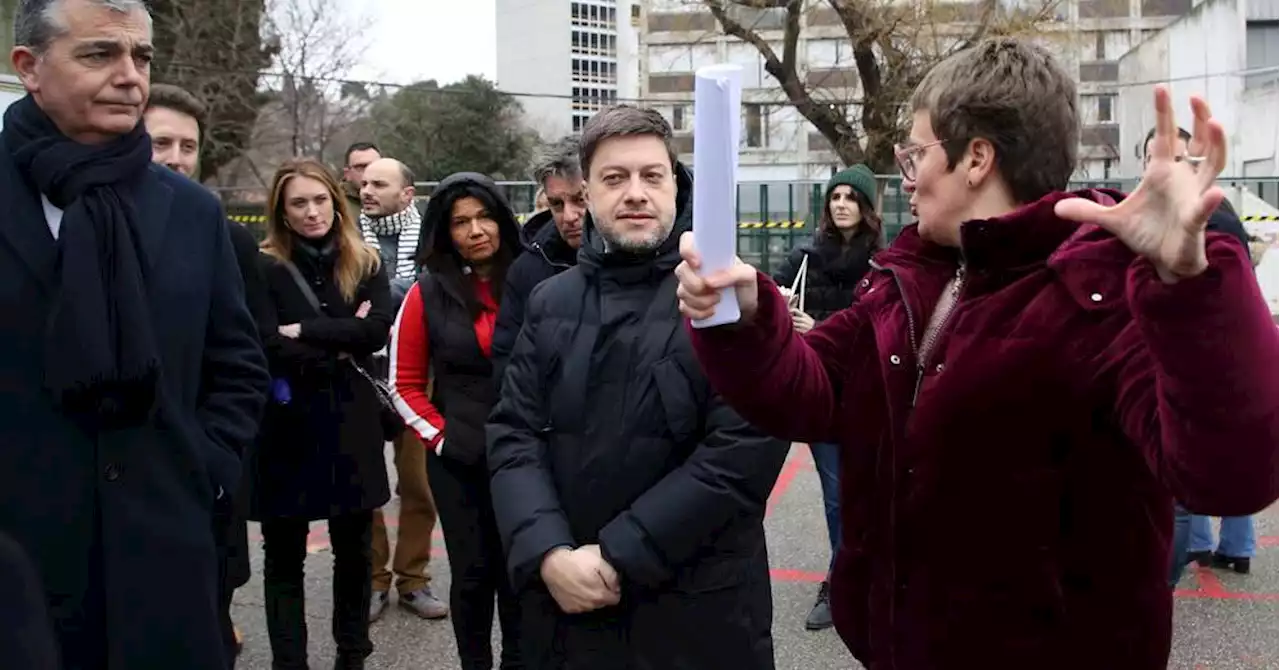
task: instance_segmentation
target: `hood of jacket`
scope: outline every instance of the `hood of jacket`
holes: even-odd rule
[[[499,253],[510,253],[515,257],[522,248],[520,227],[508,202],[496,183],[486,175],[472,172],[462,172],[448,176],[438,184],[427,203],[423,216],[419,259],[428,270],[433,273],[444,270],[447,264],[454,263],[460,268],[466,265],[458,253],[452,240],[450,220],[452,203],[468,191],[478,191],[488,195],[492,201],[489,213],[498,225],[501,247]]]
[[[583,224],[583,243],[578,254],[578,263],[586,274],[608,273],[639,281],[669,273],[680,263],[679,242],[682,233],[692,230],[692,218],[693,176],[691,171],[681,163],[677,163],[675,171],[677,185],[675,222],[670,235],[655,251],[645,254],[636,254],[619,250],[606,251],[603,239],[596,227],[592,216],[588,212]]]
[[[572,248],[563,238],[555,224],[553,214],[549,209],[535,215],[526,222],[521,230],[521,241],[526,252],[536,254],[550,265],[563,268],[571,267],[577,263],[577,250]]]

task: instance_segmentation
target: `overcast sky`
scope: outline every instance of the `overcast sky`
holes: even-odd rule
[[[492,81],[496,79],[496,23],[493,0],[347,0],[346,5],[355,17],[362,12],[369,18],[371,27],[363,65],[353,73],[353,78],[378,80],[401,84],[433,78],[443,85],[463,78],[469,74],[483,75]]]

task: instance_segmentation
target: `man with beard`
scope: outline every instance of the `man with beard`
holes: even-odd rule
[[[526,303],[533,289],[543,281],[575,265],[582,237],[582,222],[586,209],[582,175],[579,163],[579,143],[576,137],[570,136],[562,139],[543,150],[534,161],[533,176],[540,188],[539,194],[547,199],[547,209],[536,214],[523,226],[521,233],[522,241],[528,253],[521,254],[509,270],[492,346],[492,357],[496,383],[500,389],[507,360],[524,320]]]
[[[439,619],[448,616],[448,608],[431,590],[428,566],[437,514],[427,477],[424,446],[412,431],[404,430],[393,441],[397,474],[397,491],[401,499],[396,547],[392,564],[401,607],[424,619]],[[366,242],[378,249],[393,284],[392,293],[398,306],[415,277],[415,255],[420,235],[422,217],[414,202],[414,176],[407,166],[395,159],[381,158],[369,164],[362,172],[361,201],[361,228]],[[387,568],[390,550],[383,512],[375,512],[372,540],[373,592],[369,615],[371,622],[381,617],[388,603],[393,574]]]
[[[491,417],[487,435],[492,497],[514,587],[522,598],[524,657],[530,668],[541,670],[651,667],[749,670],[772,669],[771,598],[763,520],[767,497],[786,457],[787,445],[756,432],[712,392],[693,356],[687,334],[673,303],[679,234],[691,228],[691,177],[676,161],[669,124],[656,112],[621,105],[598,113],[584,128],[581,151],[590,212],[578,265],[542,283],[533,292],[510,359],[501,401]]]

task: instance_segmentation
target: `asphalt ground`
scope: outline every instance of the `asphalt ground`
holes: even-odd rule
[[[1246,670],[1279,668],[1277,631],[1280,624],[1277,590],[1277,510],[1274,506],[1257,517],[1259,548],[1249,576],[1191,566],[1175,594],[1173,650],[1168,668],[1179,670]],[[817,670],[858,668],[834,631],[806,632],[802,626],[829,560],[819,483],[807,448],[794,447],[771,497],[766,523],[773,574],[775,656],[778,670]],[[393,605],[371,631],[376,650],[366,666],[372,670],[452,670],[459,667],[449,621],[424,621]],[[330,631],[332,557],[323,523],[314,523],[306,566],[311,667],[318,670],[332,666],[333,646]],[[251,527],[253,580],[237,592],[232,616],[245,634],[245,647],[237,667],[246,670],[269,670],[270,652],[265,623],[261,580],[262,560],[260,536],[255,525]],[[447,598],[449,576],[447,560],[438,532],[430,568],[436,593]],[[394,537],[397,499],[386,507],[387,520]],[[973,537],[993,541],[999,535],[986,535],[977,527]],[[998,552],[998,546],[964,548]]]

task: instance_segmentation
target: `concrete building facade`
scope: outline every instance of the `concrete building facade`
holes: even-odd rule
[[[692,129],[693,72],[700,66],[720,62],[740,63],[746,72],[741,181],[763,181],[825,178],[840,162],[826,141],[786,100],[775,80],[764,71],[763,60],[754,46],[723,34],[715,18],[700,3],[683,0],[645,0],[640,35],[640,96],[667,113],[680,134]],[[1078,179],[1118,178],[1122,153],[1117,110],[1119,87],[1119,60],[1129,49],[1191,9],[1192,0],[1060,0],[1036,37],[1058,55],[1063,64],[1077,76],[1082,130]],[[804,11],[798,48],[801,77],[835,101],[856,101],[862,93],[848,39],[839,17],[821,2]],[[780,2],[774,7],[752,8],[730,5],[738,19],[781,53],[785,10]],[[952,3],[952,11],[962,14],[973,4],[966,0]],[[849,104],[849,114],[856,126],[857,106]],[[692,147],[690,138],[682,136],[682,148]]]
[[[547,139],[579,130],[589,116],[604,106],[639,97],[637,28],[640,14],[640,6],[626,0],[496,0],[497,85],[501,90],[519,94],[530,125]]]
[[[1175,112],[1183,126],[1191,129],[1190,95],[1203,95],[1228,133],[1228,163],[1223,174],[1230,177],[1268,177],[1277,175],[1277,119],[1280,115],[1280,52],[1280,12],[1272,0],[1205,0],[1184,16],[1136,46],[1119,60],[1120,89],[1119,99],[1120,140],[1125,149],[1121,165],[1124,176],[1135,177],[1141,174],[1142,143],[1154,122],[1152,82],[1168,81]]]

